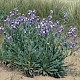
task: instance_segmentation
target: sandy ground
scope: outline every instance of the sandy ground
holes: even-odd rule
[[[22,75],[21,73],[14,71],[13,72],[5,70],[4,68],[0,67],[0,80],[80,80],[80,77],[78,76],[65,76],[65,78],[56,79],[56,78],[45,76],[46,77],[42,76],[37,76],[33,78],[29,78]]]
[[[30,78],[25,76],[20,72],[7,70],[6,68],[0,67],[0,80],[80,80],[80,49],[74,53],[76,53],[76,55],[75,56],[71,56],[66,58],[65,61],[69,62],[67,63],[70,64],[70,68],[68,74],[68,75],[63,78],[57,79],[52,77],[46,76],[37,76],[33,78]]]

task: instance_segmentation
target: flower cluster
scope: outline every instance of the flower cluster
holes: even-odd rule
[[[58,32],[61,33],[64,29],[64,25],[60,25],[62,26],[58,27]]]
[[[36,18],[37,18],[36,13],[36,11],[34,10],[29,10],[28,13],[28,20],[29,24],[35,24]]]
[[[9,25],[11,25],[13,23],[15,18],[20,15],[20,14],[17,8],[16,8],[12,10],[4,21],[4,26]]]
[[[52,30],[56,29],[57,32],[61,33],[63,31],[64,27],[63,25],[59,26],[59,20],[58,20],[55,22],[52,21],[53,16],[51,15],[53,15],[53,11],[51,10],[50,9],[50,13],[48,17],[49,18],[45,18],[41,19],[39,23],[38,24],[37,28],[39,32],[40,35],[46,35],[47,34]]]
[[[11,29],[17,29],[15,28],[19,27],[20,24],[23,23],[21,24],[34,25],[35,26],[40,36],[41,35],[45,36],[46,35],[52,30],[56,31],[58,34],[61,34],[64,29],[64,25],[62,24],[60,24],[60,20],[56,20],[56,22],[53,22],[53,18],[52,14],[53,16],[53,12],[54,11],[50,10],[50,13],[48,17],[46,18],[40,18],[40,17],[36,15],[36,11],[34,10],[30,10],[29,9],[28,14],[26,17],[23,13],[22,15],[17,8],[16,8],[12,10],[4,21],[4,26],[5,26],[9,25]],[[70,47],[74,47],[76,43],[76,39],[77,35],[75,34],[76,30],[76,28],[75,27],[71,27],[68,32],[67,34],[68,36],[73,38],[74,42],[72,42],[70,43]],[[12,36],[7,33],[6,34],[6,35],[6,36],[9,41],[10,41],[11,37]],[[0,35],[4,29],[5,28],[0,27]],[[63,15],[64,18],[68,17],[68,13],[64,13],[64,17]],[[25,34],[26,32],[26,30],[24,29]]]
[[[12,10],[8,16],[7,17],[5,21],[4,19],[4,26],[8,25],[12,27],[13,28],[15,28],[20,25],[20,23],[24,22],[24,24],[27,20],[27,18],[23,13],[22,15],[16,7],[14,10],[13,8],[13,12]]]
[[[40,22],[37,27],[38,30],[40,35],[46,35],[53,27],[53,22],[46,19],[47,18],[42,18],[44,19],[40,20]]]
[[[76,32],[77,28],[76,27],[72,27],[72,25],[67,34],[68,37],[73,38],[73,42],[70,42],[70,48],[72,48],[76,46],[77,42],[77,37]]]
[[[40,17],[38,16],[36,16],[36,11],[34,10],[29,10],[28,12],[28,16],[26,17],[23,13],[22,15],[16,7],[15,9],[12,9],[14,10],[10,12],[10,13],[4,21],[4,26],[9,25],[13,28],[15,28],[21,24],[21,23],[33,25],[37,25]]]

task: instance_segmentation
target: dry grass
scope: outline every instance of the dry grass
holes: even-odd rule
[[[66,7],[67,6],[68,6],[67,9],[68,12],[69,10],[70,14],[74,14],[73,13],[75,9],[76,5],[79,5],[80,0],[34,0],[36,1],[32,0],[0,0],[0,8],[1,8],[7,12],[9,13],[9,10],[10,12],[13,8],[18,7],[19,10],[20,8],[21,12],[24,12],[24,14],[26,10],[30,9],[34,9],[38,10],[39,8],[39,11],[41,7],[43,11],[44,9],[48,8],[53,9],[55,7],[60,6],[58,7],[64,6],[62,8]],[[46,6],[45,7],[45,5],[46,5]],[[42,15],[43,15],[43,14],[42,13]]]

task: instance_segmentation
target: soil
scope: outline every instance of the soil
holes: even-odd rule
[[[19,72],[13,71],[8,71],[1,67],[0,68],[0,80],[80,80],[80,77],[78,76],[70,76],[72,75],[68,76],[70,75],[64,77],[64,78],[57,79],[52,77],[46,76],[37,76],[33,78],[30,78],[23,75]]]

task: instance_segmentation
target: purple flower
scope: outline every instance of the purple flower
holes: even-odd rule
[[[8,35],[10,34],[6,34],[6,38],[10,43],[11,38],[12,37]]]
[[[16,8],[14,8],[12,12],[15,14],[19,13],[19,10]]]
[[[12,13],[11,12],[10,17],[12,17],[16,14]]]
[[[37,16],[36,15],[36,11],[34,10],[29,10],[28,13],[28,23],[30,24],[34,24],[35,25],[36,20]]]
[[[10,41],[11,37],[10,35],[8,38],[7,36],[8,41]]]
[[[53,28],[53,22],[52,21],[48,21],[47,24],[48,28]]]
[[[71,42],[70,41],[69,46],[71,49],[75,47],[77,44],[76,42]]]
[[[48,16],[49,21],[50,20],[53,18],[51,14]]]
[[[71,32],[75,32],[77,28],[70,26],[72,27],[68,30]]]
[[[74,35],[73,40],[74,38],[74,42],[77,42],[77,35]]]
[[[53,27],[53,22],[48,20],[45,18],[44,18],[40,20],[40,23],[39,23],[37,28],[39,32],[41,35],[45,35],[50,32],[50,31]]]
[[[14,22],[12,22],[11,27],[13,28],[17,28],[18,25],[19,27],[20,22],[16,21]]]
[[[58,32],[61,33],[63,31],[64,27],[62,24],[58,29]]]
[[[54,21],[53,27],[57,28],[59,24],[60,21],[58,19],[55,23]]]
[[[69,43],[69,46],[72,50],[73,46],[73,43],[71,43],[73,42]]]
[[[46,30],[42,29],[41,29],[39,33],[41,33],[39,34],[44,36],[48,34],[47,33],[50,31],[48,30],[44,29]]]
[[[58,20],[56,21],[57,25],[58,25],[60,21]]]
[[[57,23],[55,22],[53,25],[53,27],[57,27]]]
[[[76,33],[77,28],[71,26],[71,28],[69,30],[67,35],[71,37],[74,37],[75,35],[75,31]]]
[[[71,27],[68,32],[67,36],[73,39],[73,42],[70,43],[70,48],[72,44],[72,47],[75,47],[77,43],[77,37],[76,32],[77,28],[71,26]]]
[[[3,32],[4,29],[2,25],[0,28],[0,30],[2,30]]]

